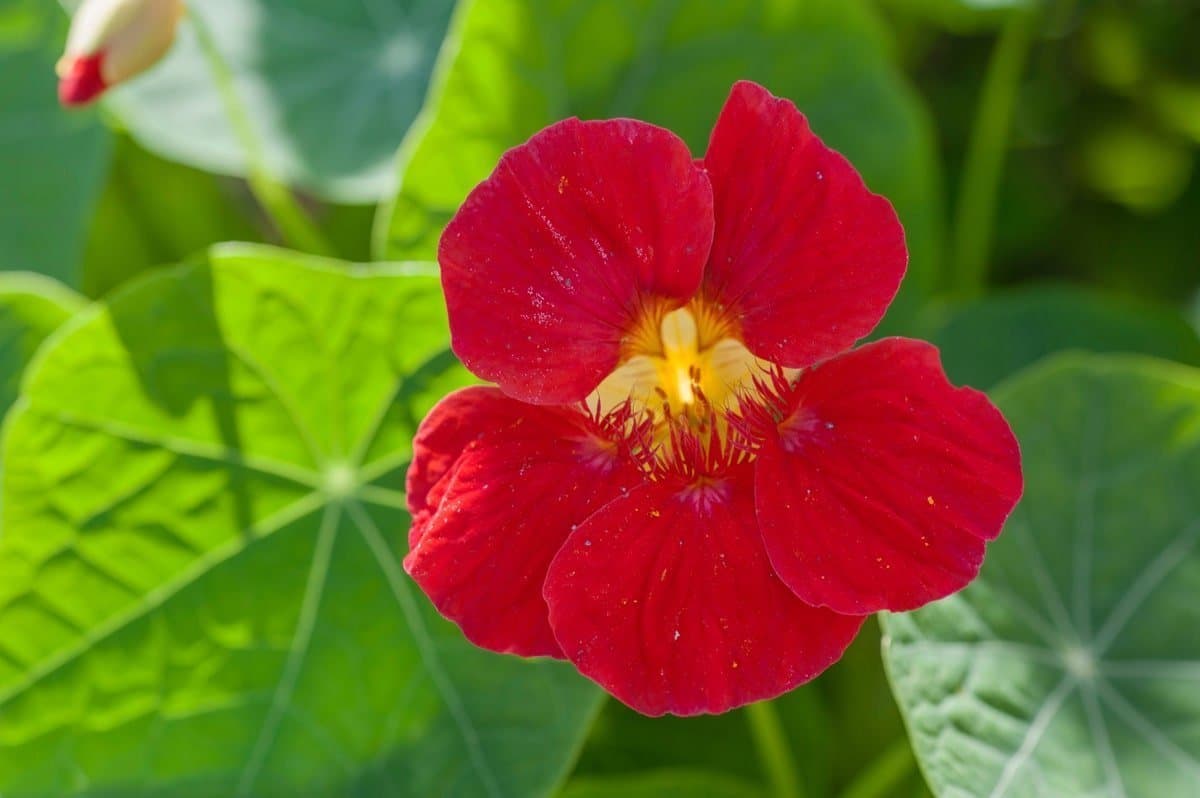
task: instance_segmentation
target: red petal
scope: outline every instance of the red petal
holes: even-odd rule
[[[102,52],[93,55],[76,57],[66,65],[65,72],[60,79],[58,91],[60,103],[68,107],[83,106],[96,100],[108,87],[102,75],[104,55]]]
[[[903,230],[889,201],[869,191],[846,158],[825,146],[812,132],[805,118],[790,101],[778,99],[753,82],[736,83],[713,131],[705,162],[714,189],[716,232],[705,280],[705,294],[740,318],[746,345],[758,356],[784,366],[805,367],[844,350],[876,326],[897,291],[908,261]]]
[[[413,458],[406,476],[406,498],[412,521],[409,534],[409,546],[413,547],[424,531],[425,526],[440,502],[452,470],[470,443],[484,434],[509,426],[530,413],[529,405],[510,399],[493,387],[474,386],[455,391],[443,398],[429,413],[420,425],[413,442]]]
[[[636,468],[616,455],[614,447],[591,433],[583,416],[570,410],[525,406],[522,418],[474,439],[426,499],[438,501],[405,561],[405,568],[444,616],[457,623],[470,641],[485,648],[528,656],[562,656],[548,624],[542,588],[548,566],[573,528],[614,497],[642,479]],[[486,411],[495,413],[495,402]]]
[[[749,473],[743,469],[738,477],[707,489],[707,496],[673,483],[650,483],[608,504],[574,532],[550,567],[545,590],[552,628],[567,657],[585,674],[632,708],[647,715],[713,713],[781,694],[815,677],[839,658],[860,628],[863,617],[841,615],[800,602],[771,571],[755,522]]]
[[[712,238],[712,192],[704,173],[694,165],[685,143],[667,130],[634,120],[582,121],[571,118],[545,129],[503,157],[493,174],[473,191],[445,231],[438,248],[455,352],[469,369],[517,399],[544,404],[580,401],[617,365],[622,338],[630,332],[640,307],[651,297],[665,298],[669,306],[679,306],[697,291]]]
[[[803,600],[847,613],[910,610],[963,588],[979,571],[987,541],[996,537],[1022,491],[1019,449],[1009,425],[984,394],[969,388],[954,388],[944,375],[936,348],[924,342],[895,338],[876,342],[823,363],[801,377],[792,401],[793,412],[764,444],[756,462],[756,508],[768,552],[778,575]]]

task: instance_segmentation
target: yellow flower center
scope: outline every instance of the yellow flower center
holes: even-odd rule
[[[739,392],[751,385],[755,375],[762,375],[771,365],[755,357],[738,338],[735,327],[710,306],[700,301],[694,301],[687,306],[669,312],[649,307],[624,343],[625,355],[619,367],[603,381],[588,399],[589,406],[601,414],[609,412],[628,400],[635,415],[649,414],[664,431],[669,419],[684,419],[699,427],[729,407]]]

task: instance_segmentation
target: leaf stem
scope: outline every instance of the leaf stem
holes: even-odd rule
[[[216,44],[216,40],[209,26],[189,4],[188,13],[200,47],[208,63],[227,118],[243,151],[247,166],[247,182],[251,191],[287,244],[292,247],[315,254],[333,256],[334,248],[300,206],[288,188],[271,177],[262,148],[246,109],[238,95],[232,71]]]
[[[790,753],[785,731],[774,705],[766,700],[746,706],[746,716],[759,758],[768,778],[774,798],[804,798],[804,793],[793,758]]]
[[[952,251],[950,288],[965,299],[981,294],[986,281],[991,245],[998,186],[1009,142],[1013,113],[1026,60],[1033,41],[1038,15],[1032,8],[1028,10],[1014,10],[996,42],[988,67],[968,146],[957,204]]]
[[[841,794],[841,798],[887,798],[899,794],[901,785],[913,774],[915,761],[908,739],[902,737],[876,758]]]

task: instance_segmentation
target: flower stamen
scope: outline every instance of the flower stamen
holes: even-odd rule
[[[692,480],[712,476],[752,456],[755,448],[747,433],[756,425],[748,422],[756,403],[764,402],[764,412],[772,416],[788,381],[783,370],[754,356],[738,338],[736,325],[708,303],[697,300],[682,308],[667,310],[663,303],[648,302],[626,342],[625,359],[586,401],[594,418],[606,417],[609,429],[620,429],[645,472],[652,477],[672,474]],[[604,408],[621,408],[617,415],[607,415]]]

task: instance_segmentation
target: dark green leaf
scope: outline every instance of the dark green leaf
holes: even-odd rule
[[[108,136],[94,112],[67,112],[58,106],[55,67],[62,41],[62,18],[52,4],[33,0],[0,0],[0,269],[38,271],[75,286],[79,281],[79,262],[91,208],[102,184],[108,152]]]
[[[0,792],[7,798],[62,795],[195,798],[218,796],[537,796],[549,792],[566,771],[598,702],[598,692],[566,665],[491,655],[470,645],[430,607],[400,568],[408,526],[403,494],[391,487],[406,468],[416,419],[462,374],[445,351],[447,332],[438,279],[423,263],[367,268],[307,259],[262,247],[218,247],[207,263],[152,275],[80,315],[41,357],[7,426],[0,559]]]
[[[662,768],[719,772],[730,778],[752,783],[760,782],[762,767],[744,709],[716,716],[646,718],[611,700],[605,706],[593,727],[582,754],[575,775],[576,779],[608,779],[632,772],[652,773]],[[808,685],[775,700],[775,707],[782,721],[788,744],[805,784],[813,795],[827,794],[830,783],[830,753],[834,745],[823,697],[816,685]]]
[[[940,346],[947,371],[954,381],[986,389],[1049,354],[1067,349],[1152,355],[1200,366],[1200,339],[1180,314],[1150,304],[1064,287],[1038,287],[997,295],[952,309],[931,339]]]
[[[81,290],[91,297],[100,297],[150,269],[180,262],[202,253],[213,241],[252,240],[260,235],[248,218],[254,200],[236,182],[163,160],[136,146],[127,136],[116,137],[109,177],[97,204],[85,251]]]
[[[561,794],[561,798],[661,798],[764,798],[764,793],[760,788],[718,773],[707,773],[702,771],[668,770],[642,774],[604,778],[584,778],[571,781]]]
[[[1025,497],[998,540],[990,546],[981,576],[962,593],[911,614],[886,616],[885,659],[921,765],[937,796],[1081,798],[1085,796],[1191,796],[1200,782],[1200,603],[1200,491],[1200,370],[1144,359],[1076,355],[1063,357],[1015,379],[997,392],[996,400],[1013,424],[1022,445],[1026,479]]]

